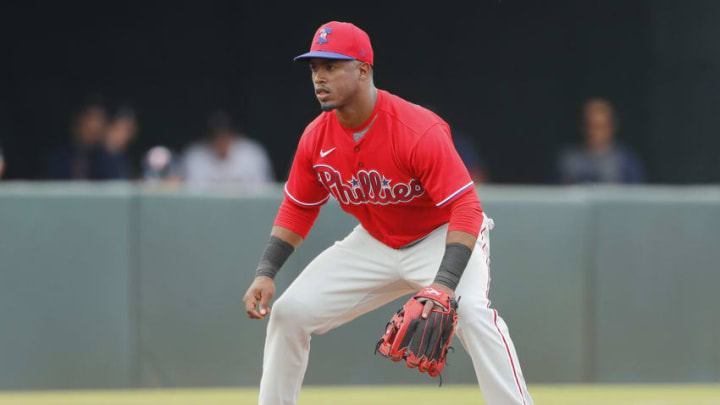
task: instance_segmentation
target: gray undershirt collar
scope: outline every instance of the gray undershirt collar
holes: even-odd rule
[[[375,121],[377,117],[377,113],[373,118],[371,122],[362,130],[358,132],[353,133],[353,138],[355,142],[358,142],[369,130]]]

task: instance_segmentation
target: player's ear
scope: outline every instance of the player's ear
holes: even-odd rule
[[[372,73],[371,69],[372,69],[368,63],[364,62],[360,62],[358,66],[359,73],[359,77],[363,80],[366,80],[372,77]]]

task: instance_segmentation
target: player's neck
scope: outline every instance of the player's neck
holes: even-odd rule
[[[366,122],[370,117],[375,107],[378,97],[377,90],[374,86],[370,86],[369,88],[357,95],[358,96],[353,102],[335,110],[335,113],[339,123],[346,128],[357,128]]]

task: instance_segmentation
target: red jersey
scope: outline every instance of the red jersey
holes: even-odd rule
[[[376,104],[367,122],[357,128],[344,128],[338,121],[334,112],[324,112],[308,125],[300,140],[285,189],[286,201],[302,208],[318,207],[327,202],[331,195],[339,202],[343,210],[353,215],[372,236],[390,247],[399,248],[421,238],[450,219],[452,202],[465,194],[471,193],[481,217],[480,205],[468,172],[452,144],[449,125],[431,111],[379,89]],[[286,227],[306,237],[307,230],[279,214],[274,225]],[[479,230],[477,221],[461,225],[454,228],[477,235]]]

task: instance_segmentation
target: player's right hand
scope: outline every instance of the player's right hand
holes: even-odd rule
[[[247,291],[243,300],[246,307],[247,314],[250,319],[258,319],[263,320],[265,316],[270,314],[270,310],[269,303],[274,295],[275,291],[274,281],[270,277],[264,276],[257,276]]]

